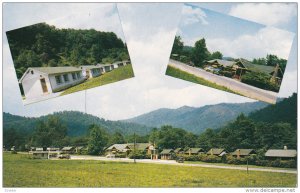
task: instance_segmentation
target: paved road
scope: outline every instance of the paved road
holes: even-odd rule
[[[270,91],[268,91],[261,89],[245,84],[233,79],[227,77],[216,75],[199,68],[193,67],[183,63],[170,59],[169,61],[169,65],[176,68],[207,80],[211,82],[215,83],[221,86],[224,86],[234,91],[250,98],[251,98],[275,104],[276,103],[277,93]]]
[[[200,164],[180,163],[175,162],[177,161],[171,160],[159,160],[141,159],[137,159],[136,162],[138,163],[142,163],[161,164],[175,165],[182,166],[203,167],[208,168],[214,168],[227,169],[238,170],[242,170],[246,171],[247,169],[246,167],[236,166],[225,166],[209,164]],[[133,159],[123,158],[109,158],[97,156],[82,155],[78,156],[76,155],[72,155],[71,158],[73,160],[96,160],[107,161],[126,162],[134,162],[134,160]],[[297,170],[274,169],[264,168],[255,168],[250,166],[248,171],[256,171],[271,172],[284,173],[288,173],[297,174]]]

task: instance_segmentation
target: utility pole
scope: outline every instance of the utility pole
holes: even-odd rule
[[[136,136],[134,131],[134,163],[136,163]]]
[[[249,173],[248,162],[248,158],[247,161],[247,175]]]

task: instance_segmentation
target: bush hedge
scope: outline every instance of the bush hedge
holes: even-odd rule
[[[282,160],[278,159],[274,160],[266,160],[262,159],[257,155],[251,155],[247,157],[242,158],[238,158],[230,155],[225,155],[221,157],[213,155],[202,154],[198,155],[190,155],[192,156],[186,155],[179,155],[184,158],[185,161],[200,161],[210,163],[224,163],[238,165],[246,165],[248,161],[249,166],[250,165],[254,165],[272,167],[292,168],[296,168],[297,166],[297,161],[295,160]]]
[[[270,76],[264,73],[254,72],[245,72],[247,73],[243,75],[241,80],[242,82],[259,88],[273,91],[278,92],[279,90],[279,86],[276,84],[270,82]]]

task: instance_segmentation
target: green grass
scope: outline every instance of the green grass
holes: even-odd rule
[[[185,161],[184,164],[194,164],[213,165],[221,166],[238,167],[242,167],[246,168],[247,166],[247,165],[243,164],[244,165],[238,165],[222,163],[211,163],[199,161]],[[249,168],[260,168],[264,169],[281,170],[287,170],[296,171],[296,169],[294,168],[287,168],[271,167],[262,166],[252,165],[248,165],[248,167]]]
[[[91,79],[89,79],[83,83],[80,84],[69,88],[65,90],[61,93],[61,96],[88,89],[100,86],[111,83],[126,79],[134,77],[133,68],[132,70],[132,65],[130,64],[113,70],[102,75]]]
[[[166,75],[170,76],[184,80],[199,84],[217,89],[232,93],[236,94],[241,95],[241,94],[228,88],[224,86],[221,86],[217,84],[213,83],[202,78],[186,72],[171,66],[169,65],[167,66]]]
[[[156,164],[115,162],[92,161],[76,160],[42,160],[30,159],[28,155],[3,153],[3,183],[4,187],[295,187],[297,182],[297,174],[274,173],[268,172],[250,171],[248,175],[246,171],[210,168]]]

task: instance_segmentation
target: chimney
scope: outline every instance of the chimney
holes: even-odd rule
[[[240,149],[238,149],[237,152],[237,158],[240,158]]]
[[[287,146],[284,146],[284,150],[287,150],[288,149]]]

